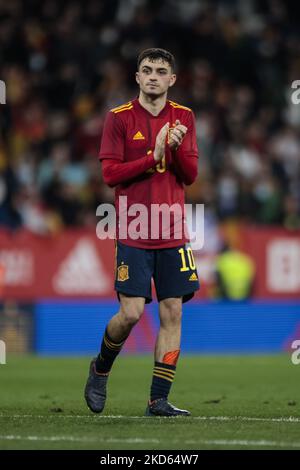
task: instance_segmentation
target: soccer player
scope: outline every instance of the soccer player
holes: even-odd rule
[[[132,329],[143,313],[145,304],[152,301],[151,282],[153,278],[159,305],[160,327],[155,346],[153,376],[146,416],[167,416],[190,415],[189,411],[179,409],[168,403],[168,395],[175,376],[176,366],[180,351],[182,304],[192,298],[199,285],[196,268],[188,237],[185,233],[184,200],[184,185],[191,185],[197,176],[198,160],[194,115],[190,109],[167,99],[168,89],[176,83],[174,56],[166,50],[155,48],[143,51],[138,57],[136,79],[139,86],[139,97],[108,112],[104,127],[99,158],[101,162],[104,182],[115,189],[115,201],[117,217],[116,266],[115,288],[120,302],[120,310],[110,320],[105,330],[99,355],[91,361],[89,375],[85,390],[85,398],[88,406],[94,413],[100,413],[105,406],[107,381],[114,361],[121,350]],[[123,219],[127,220],[127,228],[133,219],[130,207],[138,202],[148,209],[149,217],[142,222],[140,238],[130,233],[124,236]],[[147,225],[153,221],[151,210],[158,205],[174,209],[172,218],[155,221],[151,231]],[[127,206],[118,205],[122,196],[126,196]]]

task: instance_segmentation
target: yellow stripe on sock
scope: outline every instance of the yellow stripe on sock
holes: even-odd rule
[[[111,345],[109,341],[108,341],[106,337],[103,338],[105,344],[109,349],[114,350],[119,350],[120,348],[121,347],[116,347]]]
[[[163,375],[165,377],[167,377],[173,380],[174,379],[174,375],[169,374],[163,371],[155,370],[154,368],[153,374],[155,374],[155,373]]]
[[[154,369],[156,369],[170,372],[171,373],[175,374],[175,370],[174,369],[170,369],[166,367],[156,366],[155,364]]]
[[[115,343],[113,342],[109,339],[108,338],[106,334],[105,337],[105,338],[108,342],[110,344],[113,346],[119,347],[123,345],[124,343],[124,341],[123,341],[119,343]]]
[[[175,375],[175,371],[172,370],[159,367],[154,367],[154,371],[167,373],[168,374],[174,377]]]
[[[168,381],[172,383],[173,381],[172,379],[168,378],[165,376],[161,375],[157,373],[153,373],[153,376],[160,378],[161,378]]]

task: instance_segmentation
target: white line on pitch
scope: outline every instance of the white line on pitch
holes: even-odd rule
[[[148,420],[150,417],[138,416],[114,415],[65,415],[62,413],[55,413],[47,415],[33,415],[29,414],[19,415],[20,414],[12,415],[0,414],[0,418],[19,419],[25,419],[23,418],[33,419],[37,418],[38,419],[59,418],[66,419],[125,419],[142,420]],[[252,422],[256,421],[261,422],[273,422],[296,423],[300,423],[300,417],[296,417],[290,416],[291,417],[269,418],[239,416],[192,416],[190,417],[179,417],[179,419],[197,420],[210,421],[241,421]],[[161,419],[170,419],[170,417],[158,417]],[[178,417],[171,417],[171,419],[178,419]]]
[[[79,442],[93,442],[97,443],[101,442],[106,443],[153,443],[158,444],[160,441],[157,439],[127,438],[129,439],[106,438],[108,439],[102,438],[94,438],[71,436],[32,436],[10,435],[0,435],[0,440],[11,440],[11,441],[15,440],[38,441],[45,441],[58,442],[62,441]]]
[[[71,436],[32,436],[10,435],[0,435],[0,440],[17,441],[19,440],[24,441],[38,441],[59,442],[63,441],[72,442],[99,443],[111,444],[115,443],[138,444],[162,444],[166,442],[169,444],[202,445],[229,446],[261,447],[273,447],[300,448],[300,442],[269,441],[267,440],[236,440],[218,439],[208,440],[204,439],[196,440],[189,440],[175,439],[167,441],[167,440],[132,438],[125,439],[111,438],[103,439],[105,438],[94,438]]]

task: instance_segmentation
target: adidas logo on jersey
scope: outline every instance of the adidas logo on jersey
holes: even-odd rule
[[[194,273],[190,276],[189,281],[197,281],[198,279],[197,275],[195,274],[197,273]]]
[[[145,138],[141,132],[139,131],[133,136],[133,140],[145,140]]]

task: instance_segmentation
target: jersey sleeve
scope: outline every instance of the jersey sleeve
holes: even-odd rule
[[[154,167],[157,163],[154,159],[153,153],[149,154],[134,161],[128,162],[118,162],[113,159],[107,159],[103,160],[102,165],[102,169],[103,179],[105,183],[112,187],[122,183],[127,183],[137,177],[145,173],[149,169]]]
[[[197,176],[198,172],[198,152],[196,136],[195,121],[194,113],[190,112],[186,120],[181,121],[188,129],[187,133],[178,149],[172,152],[174,169],[178,177],[184,184],[188,185],[192,184],[195,180]]]
[[[184,138],[182,143],[179,148],[180,152],[180,153],[184,153],[187,155],[192,155],[198,157],[198,151],[196,133],[195,117],[193,112],[189,111],[186,118],[182,123],[184,125],[188,128],[187,134]]]
[[[124,160],[124,153],[125,137],[124,126],[121,120],[118,115],[112,112],[108,112],[106,116],[104,124],[100,149],[99,154],[99,160],[101,161],[105,159],[115,160],[121,162]]]

